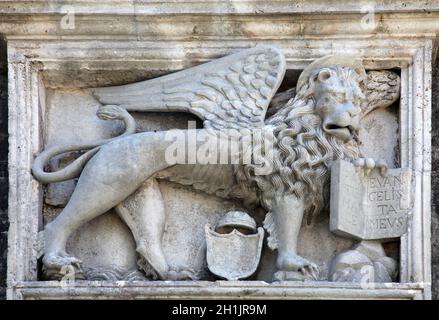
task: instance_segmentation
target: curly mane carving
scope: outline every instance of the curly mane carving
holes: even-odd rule
[[[302,86],[294,98],[288,101],[282,109],[266,120],[266,125],[272,126],[275,139],[271,157],[273,172],[267,175],[256,175],[255,170],[262,165],[252,164],[238,167],[235,175],[242,188],[248,190],[252,189],[258,192],[262,206],[268,210],[263,226],[269,231],[270,235],[268,241],[270,248],[275,249],[277,245],[275,223],[271,208],[276,195],[292,194],[301,199],[305,199],[306,207],[305,212],[308,219],[321,212],[325,205],[329,192],[329,169],[331,162],[340,159],[353,159],[359,156],[359,151],[356,139],[344,142],[333,136],[325,133],[322,129],[322,119],[315,111],[314,84],[311,77],[309,82]],[[358,81],[356,74],[342,70],[347,68],[334,67],[339,75],[343,74],[347,81]]]

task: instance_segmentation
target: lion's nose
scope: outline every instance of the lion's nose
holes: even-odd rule
[[[361,111],[361,109],[357,106],[350,102],[346,102],[348,103],[345,103],[345,109],[349,114],[352,117],[354,117],[358,115]]]

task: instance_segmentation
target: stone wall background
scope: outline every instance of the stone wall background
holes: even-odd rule
[[[439,60],[438,58],[433,68],[432,89],[432,177],[432,224],[432,263],[433,299],[439,300],[439,197],[435,196],[439,193]]]
[[[6,48],[5,41],[0,38],[0,299],[5,299],[6,276],[7,254],[7,232],[8,228],[7,205],[8,183],[7,165],[8,149],[8,140],[7,142],[8,134],[7,123],[8,119],[7,96],[7,81]]]
[[[7,97],[7,76],[6,53],[6,44],[4,40],[0,38],[0,300],[5,298],[7,256],[7,232],[8,228],[7,207],[8,181],[7,165],[8,145],[8,135],[7,122],[8,118]],[[434,197],[439,190],[439,91],[439,59],[433,69],[433,86],[432,90],[433,94],[432,135],[432,262],[433,284],[433,299],[439,299],[439,197]]]

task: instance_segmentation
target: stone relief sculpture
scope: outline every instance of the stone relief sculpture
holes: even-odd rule
[[[97,88],[93,90],[95,96],[103,105],[96,115],[102,119],[119,119],[125,122],[126,129],[122,135],[111,139],[91,142],[86,145],[57,146],[44,151],[36,158],[32,171],[35,178],[44,183],[57,182],[79,177],[75,190],[63,211],[41,231],[43,262],[46,277],[56,279],[62,266],[70,265],[81,273],[81,261],[67,253],[65,247],[69,235],[83,224],[113,208],[127,225],[133,234],[141,260],[140,267],[153,279],[177,280],[199,278],[191,269],[172,270],[163,253],[162,240],[166,219],[165,209],[157,180],[162,179],[173,181],[219,197],[240,199],[248,206],[262,206],[267,212],[264,222],[270,248],[277,251],[275,280],[318,279],[317,265],[297,254],[297,240],[303,218],[317,215],[328,204],[330,167],[333,162],[340,159],[352,161],[367,172],[375,168],[386,169],[385,163],[371,159],[362,159],[358,147],[358,132],[361,118],[371,110],[390,106],[399,97],[399,77],[391,71],[366,73],[360,61],[350,56],[334,55],[323,57],[310,64],[301,74],[295,88],[273,99],[284,77],[286,65],[282,52],[273,46],[260,45],[208,63],[154,79],[117,87]],[[204,128],[196,131],[208,134],[218,145],[223,137],[230,138],[238,129],[251,136],[259,129],[273,133],[273,150],[265,150],[263,142],[255,140],[249,151],[255,161],[243,164],[244,150],[238,153],[239,162],[226,164],[198,163],[168,163],[166,153],[174,143],[166,139],[167,131],[135,133],[135,121],[127,111],[177,111],[193,113],[203,120]],[[51,158],[64,152],[88,150],[66,167],[54,172],[44,172],[44,167]],[[184,136],[188,135],[188,130],[176,130]],[[240,134],[237,139],[245,139]]]
[[[264,235],[264,229],[259,227],[256,232],[256,222],[247,213],[238,211],[230,211],[225,214],[217,224],[215,230],[208,223],[205,227],[207,256],[206,257],[209,270],[214,274],[222,278],[233,280],[244,279],[250,277],[256,270],[258,266],[261,254]]]

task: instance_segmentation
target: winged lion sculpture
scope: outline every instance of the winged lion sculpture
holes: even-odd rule
[[[151,266],[147,271],[155,278],[176,280],[195,278],[189,270],[171,270],[163,252],[162,239],[167,215],[156,179],[168,179],[221,197],[241,199],[248,205],[260,205],[268,211],[263,225],[270,234],[268,241],[269,247],[277,250],[277,269],[275,279],[317,278],[318,270],[314,263],[297,254],[297,240],[304,216],[319,213],[327,203],[328,183],[331,163],[338,159],[354,160],[356,165],[368,169],[386,166],[382,162],[361,158],[358,149],[358,133],[361,117],[377,107],[386,107],[395,101],[399,93],[399,78],[390,72],[369,77],[360,61],[349,56],[337,55],[326,56],[311,63],[300,75],[295,92],[273,99],[286,73],[286,64],[284,54],[275,46],[260,45],[189,69],[153,79],[127,85],[92,89],[93,93],[102,105],[96,114],[103,119],[122,119],[125,123],[125,132],[121,136],[80,145],[55,146],[44,150],[35,160],[32,171],[35,178],[45,184],[79,177],[75,190],[64,209],[41,233],[44,241],[43,262],[47,277],[56,278],[61,266],[72,265],[79,270],[81,261],[67,253],[65,247],[69,235],[86,222],[114,208],[132,231],[139,255]],[[165,155],[172,142],[166,140],[167,131],[135,133],[135,121],[127,111],[175,111],[196,114],[203,122],[204,128],[197,130],[213,132],[214,139],[221,139],[214,133],[245,129],[251,133],[262,128],[272,133],[274,144],[273,150],[261,152],[262,163],[205,164],[167,163]],[[44,167],[53,156],[76,150],[86,151],[68,166],[56,172],[44,172]],[[126,205],[125,200],[141,186],[146,186],[140,211]],[[278,103],[268,117],[267,112],[272,100]],[[252,144],[250,152],[263,149],[262,144]],[[269,162],[271,170],[261,174],[259,170]]]

